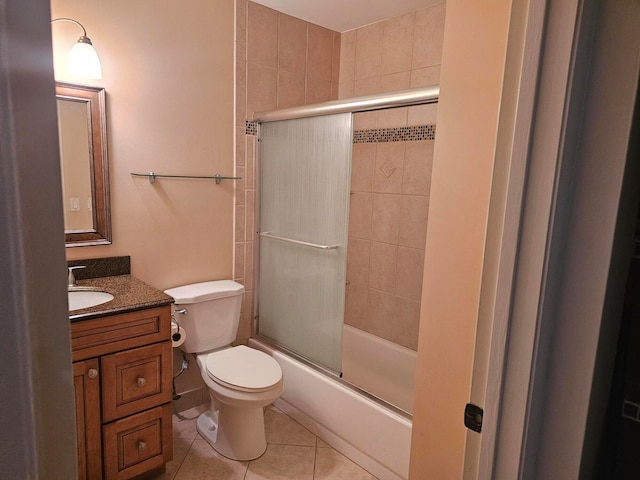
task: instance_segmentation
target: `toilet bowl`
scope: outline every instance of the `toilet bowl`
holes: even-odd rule
[[[196,358],[211,399],[211,408],[197,419],[197,430],[219,453],[235,460],[249,460],[259,457],[266,449],[266,443],[263,408],[272,403],[282,394],[284,384],[279,364],[267,354],[244,346],[239,346],[198,356]]]
[[[198,283],[170,289],[164,291],[175,299],[174,319],[188,332],[187,339],[181,347],[186,352],[195,354],[197,363],[212,400],[209,410],[200,415],[197,421],[197,431],[217,451],[230,459],[247,461],[259,457],[266,449],[263,408],[277,399],[283,391],[284,384],[280,365],[268,354],[242,345],[231,348],[230,344],[235,338],[239,322],[240,306],[244,289],[241,285],[229,280]]]

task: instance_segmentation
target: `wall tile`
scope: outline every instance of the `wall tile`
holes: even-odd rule
[[[413,45],[413,41],[415,18],[415,13],[405,15],[388,20],[382,23],[384,27],[381,74],[385,74],[408,71],[411,69],[412,49],[408,47]]]
[[[324,102],[330,100],[331,96],[331,82],[328,80],[324,80],[308,76],[306,78],[306,95],[305,104],[312,104]]]
[[[395,293],[399,296],[413,300],[419,301],[421,297],[423,277],[424,259],[425,255],[423,250],[404,247],[398,247],[398,273]]]
[[[246,178],[245,167],[237,165],[235,171],[235,176],[239,177],[241,178],[235,181],[236,192],[235,201],[237,205],[244,204],[245,198],[244,199],[245,182]]]
[[[246,243],[245,256],[245,270],[244,274],[245,282],[245,290],[254,290],[254,248],[255,246],[253,241],[249,241]]]
[[[377,143],[376,160],[374,174],[374,192],[381,193],[402,193],[402,185],[405,142],[390,142],[388,143]]]
[[[255,149],[256,137],[248,135],[246,138],[247,139],[246,152],[246,179],[245,184],[247,189],[255,189]]]
[[[371,217],[372,213],[371,194],[367,193],[353,193],[350,197],[349,226],[348,233],[349,237],[354,237],[362,239],[369,239],[371,228]]]
[[[246,230],[245,237],[248,242],[255,240],[256,233],[255,216],[255,190],[246,190],[246,209],[245,213],[246,217]]]
[[[340,83],[351,82],[355,79],[355,66],[356,44],[356,40],[357,30],[352,30],[341,34],[340,45],[340,64],[339,81]]]
[[[242,46],[238,43],[236,43],[236,85],[246,85],[246,47]]]
[[[243,85],[236,85],[236,126],[242,127],[245,125],[246,113],[246,99],[247,95],[246,92],[247,88]]]
[[[427,228],[429,197],[404,195],[402,198],[399,241],[400,245],[424,250]]]
[[[332,83],[340,83],[340,70],[341,48],[341,37],[340,33],[336,32],[332,32],[332,56],[331,79]]]
[[[371,242],[370,251],[369,283],[370,287],[391,293],[395,292],[397,268],[397,258],[398,246],[384,243],[375,242]]]
[[[436,125],[437,112],[437,108],[438,104],[437,103],[433,104],[413,106],[409,107],[408,120],[408,126],[427,125]]]
[[[408,107],[397,107],[393,108],[379,111],[378,128],[399,128],[407,126]]]
[[[376,194],[372,195],[372,215],[371,240],[381,242],[397,245],[399,236],[401,196],[394,194]]]
[[[307,62],[307,75],[321,80],[332,81],[333,31],[312,24],[308,24]]]
[[[382,55],[383,37],[384,29],[382,21],[356,30],[356,43],[355,68],[354,79],[357,80],[371,77],[380,76],[381,72]]]
[[[249,62],[273,68],[278,68],[278,13],[274,10],[253,2],[248,2],[248,19],[247,24],[248,32],[247,39],[247,57]]]
[[[433,66],[415,69],[411,71],[410,88],[415,88],[436,85],[440,84],[440,73],[441,69],[440,65],[435,65],[437,66]]]
[[[383,75],[380,80],[380,93],[390,92],[409,89],[410,85],[410,71],[406,71],[385,75]]]
[[[367,326],[366,330],[371,333],[387,340],[394,341],[394,331],[397,327],[397,313],[396,309],[397,297],[392,294],[375,289],[369,288],[368,295]]]
[[[346,285],[345,302],[345,313],[344,322],[349,325],[362,329],[366,329],[368,302],[368,287],[357,283],[352,282]]]
[[[359,239],[354,237],[350,237],[348,246],[347,265],[346,277],[348,282],[364,284],[368,284],[369,280],[370,246],[370,241]]]
[[[234,278],[244,278],[245,254],[244,250],[245,248],[245,242],[239,242],[235,244],[234,267]]]
[[[412,67],[413,69],[441,64],[446,3],[436,5],[416,11]]]
[[[417,350],[418,342],[420,307],[420,302],[397,297],[396,300],[396,322],[392,337],[392,341],[413,350]]]
[[[372,111],[370,112],[359,112],[354,115],[354,130],[363,130],[374,129],[378,128],[378,121],[379,111]]]
[[[338,88],[338,98],[341,99],[349,98],[354,96],[353,90],[354,88],[354,84],[351,80],[351,82],[339,83]]]
[[[246,145],[245,130],[244,126],[239,126],[235,128],[236,155],[236,165],[241,166],[245,166],[246,152]]]
[[[286,108],[296,106],[304,105],[305,101],[305,76],[300,74],[292,73],[280,70],[278,74],[278,82],[277,97],[278,108]]]
[[[247,8],[248,10],[247,0],[236,0],[236,41],[240,44],[246,49],[247,22]]]
[[[351,192],[371,192],[373,188],[373,174],[375,163],[376,145],[372,143],[359,143],[353,145],[352,156],[351,179]]]
[[[403,180],[403,186],[402,190],[404,194],[417,195],[430,195],[431,174],[433,158],[433,151],[434,141],[430,140],[424,140],[418,141],[407,142],[405,153]]]
[[[245,205],[239,205],[235,207],[235,242],[241,242],[245,240]]]
[[[332,81],[331,84],[331,96],[330,98],[331,100],[335,100],[339,98],[339,84],[335,82]]]
[[[306,70],[307,38],[307,23],[291,16],[280,13],[278,16],[278,23],[279,27],[278,34],[278,69],[305,75]]]
[[[374,77],[370,77],[361,79],[354,80],[354,96],[362,96],[380,93],[381,86],[380,88],[381,79],[379,75]]]
[[[247,118],[251,118],[254,112],[273,110],[277,108],[277,69],[251,63],[247,64]]]

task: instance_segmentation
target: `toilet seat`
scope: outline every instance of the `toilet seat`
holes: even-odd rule
[[[208,354],[206,360],[206,369],[208,377],[215,382],[228,388],[235,390],[247,392],[264,392],[276,386],[282,380],[282,371],[278,362],[266,353],[241,345]]]

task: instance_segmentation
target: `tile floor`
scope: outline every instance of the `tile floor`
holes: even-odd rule
[[[166,472],[153,480],[338,480],[375,480],[376,478],[331,447],[304,427],[273,406],[265,408],[265,426],[268,446],[266,452],[256,460],[244,462],[230,460],[217,453],[196,431],[196,418],[206,408],[201,406],[173,415],[174,459],[168,463]]]

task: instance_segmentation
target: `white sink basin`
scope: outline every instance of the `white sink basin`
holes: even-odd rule
[[[114,296],[106,292],[96,291],[68,291],[68,299],[69,311],[77,310],[87,308],[105,303],[113,300]]]

